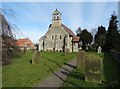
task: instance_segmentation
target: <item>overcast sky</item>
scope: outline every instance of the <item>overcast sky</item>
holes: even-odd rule
[[[16,24],[17,26],[24,35],[20,34],[17,33],[17,38],[21,38],[28,37],[35,43],[37,43],[39,38],[44,35],[47,31],[49,26],[50,23],[51,25],[52,17],[51,13],[52,14],[56,8],[62,13],[62,23],[73,30],[74,34],[75,33],[77,28],[80,27],[83,29],[85,28],[89,30],[89,31],[93,28],[97,28],[97,27],[102,25],[106,27],[107,30],[109,22],[110,17],[114,10],[118,15],[118,3],[116,2],[60,2],[21,2],[4,2],[2,3],[2,7],[5,11],[6,10],[11,8],[14,12],[16,19],[11,18],[9,15],[6,15],[8,21],[12,24]]]

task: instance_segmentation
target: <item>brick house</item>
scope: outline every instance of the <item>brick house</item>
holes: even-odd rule
[[[22,38],[24,39],[20,39],[16,40],[16,45],[18,46],[23,50],[25,47],[28,51],[28,49],[35,49],[35,47],[31,40],[28,38]]]

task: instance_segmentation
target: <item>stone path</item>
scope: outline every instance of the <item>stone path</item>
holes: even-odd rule
[[[50,76],[49,76],[36,87],[45,87],[43,88],[45,89],[46,86],[46,88],[49,87],[54,87],[54,89],[56,89],[61,86],[67,77],[70,72],[75,68],[76,68],[76,61],[74,58],[73,60],[67,63],[63,63],[66,65],[61,66],[58,64],[57,64],[60,68],[60,69],[54,72],[55,71],[51,71],[53,70],[49,68],[52,73]]]

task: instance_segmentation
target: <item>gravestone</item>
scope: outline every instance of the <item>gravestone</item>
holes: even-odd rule
[[[32,63],[33,64],[39,64],[40,58],[40,54],[38,50],[35,50],[33,54]]]
[[[99,45],[97,50],[98,54],[100,54],[102,49],[101,46],[100,47]]]
[[[78,67],[84,67],[85,65],[86,52],[82,50],[81,50],[76,54],[77,66]]]
[[[64,53],[65,56],[69,54],[70,52],[70,51],[67,47]]]
[[[100,57],[94,54],[90,54],[90,56],[89,54],[85,61],[85,81],[89,82],[100,83],[101,83],[101,78],[102,72],[101,74],[102,70],[102,61]]]
[[[79,47],[79,51],[83,50],[82,49],[82,47]]]

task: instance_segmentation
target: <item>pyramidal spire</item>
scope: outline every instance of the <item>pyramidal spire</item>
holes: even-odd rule
[[[56,7],[56,11],[59,11],[57,9]]]

